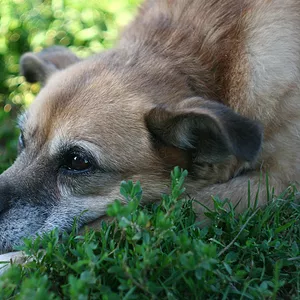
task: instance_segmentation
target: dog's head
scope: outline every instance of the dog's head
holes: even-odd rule
[[[228,179],[235,171],[240,162],[253,162],[260,148],[262,135],[260,127],[254,122],[241,116],[219,103],[195,97],[180,74],[174,73],[171,66],[165,66],[163,61],[153,61],[138,55],[133,57],[124,51],[114,50],[82,61],[63,47],[55,47],[37,54],[27,53],[21,59],[21,72],[29,82],[40,81],[43,86],[38,96],[29,108],[19,119],[19,125],[21,132],[19,143],[19,155],[14,164],[0,176],[0,251],[7,251],[13,246],[19,244],[23,237],[45,232],[57,227],[63,230],[70,230],[74,217],[81,215],[80,224],[86,224],[94,221],[105,215],[106,207],[118,197],[120,182],[125,179],[140,180],[145,191],[144,201],[158,200],[168,184],[170,171],[176,164],[190,171],[192,184],[198,189],[209,184]]]

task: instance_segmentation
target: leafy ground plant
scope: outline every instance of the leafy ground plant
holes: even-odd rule
[[[139,183],[125,182],[121,184],[121,194],[128,204],[123,205],[117,199],[107,210],[108,215],[115,218],[111,223],[103,223],[99,231],[87,231],[82,235],[77,234],[75,221],[71,234],[63,233],[61,237],[57,230],[34,240],[26,240],[23,249],[29,256],[30,261],[23,266],[14,265],[0,278],[0,299],[200,299],[299,299],[300,279],[300,208],[296,205],[297,191],[292,185],[283,195],[271,201],[264,210],[249,208],[244,214],[236,216],[234,210],[227,202],[214,198],[215,210],[208,213],[211,223],[203,229],[198,226],[192,206],[193,200],[182,200],[185,190],[182,185],[188,172],[175,168],[171,175],[171,190],[169,195],[163,195],[160,203],[147,207],[141,206],[142,190]]]

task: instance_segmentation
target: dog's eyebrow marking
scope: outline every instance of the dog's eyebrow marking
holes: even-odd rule
[[[76,139],[68,137],[62,133],[57,135],[50,141],[48,151],[49,155],[54,157],[61,154],[61,153],[74,147],[78,147],[89,153],[94,160],[98,167],[103,170],[109,172],[119,172],[118,165],[114,161],[110,159],[109,155],[106,155],[98,145],[90,141],[82,139]]]
[[[27,121],[28,117],[28,113],[26,112],[25,112],[21,114],[17,117],[17,127],[21,130],[23,130],[25,126],[25,124]]]
[[[102,156],[100,153],[100,149],[94,144],[90,142],[82,140],[68,140],[67,138],[63,139],[60,137],[55,137],[50,144],[49,153],[51,155],[55,155],[61,151],[63,149],[68,149],[74,147],[78,147],[83,149],[87,151],[96,159],[98,164],[101,165]]]

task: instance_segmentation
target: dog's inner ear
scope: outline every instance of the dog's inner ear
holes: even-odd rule
[[[241,160],[250,162],[255,160],[261,147],[262,139],[262,128],[258,123],[254,121],[239,115],[229,108],[216,102],[202,100],[200,106],[193,108],[190,107],[185,109],[173,110],[163,107],[154,107],[145,117],[146,124],[153,138],[154,144],[158,147],[175,147],[189,153],[193,163],[218,163],[226,160],[229,156],[233,155]]]
[[[74,54],[65,47],[57,46],[52,46],[54,47],[47,48],[40,52],[36,53],[29,52],[22,55],[20,62],[20,73],[25,77],[27,81],[31,83],[40,82],[44,85],[49,77],[56,71],[64,68],[81,60]]]

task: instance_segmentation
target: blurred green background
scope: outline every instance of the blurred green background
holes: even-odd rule
[[[121,29],[132,19],[137,6],[142,0],[90,0],[86,1],[80,0],[0,0],[0,128],[0,174],[12,163],[16,156],[18,133],[15,120],[18,112],[31,102],[39,89],[38,83],[31,85],[25,82],[23,77],[19,75],[19,58],[25,51],[39,51],[45,47],[56,45],[67,46],[79,56],[84,57],[101,51],[106,48],[112,47]]]

